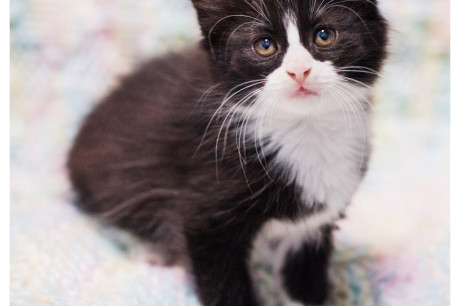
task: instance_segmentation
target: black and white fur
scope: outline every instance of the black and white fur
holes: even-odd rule
[[[68,164],[71,179],[79,197],[78,204],[84,211],[95,214],[105,222],[127,230],[141,239],[164,258],[166,264],[182,264],[189,268],[195,279],[197,292],[203,305],[260,305],[254,290],[247,262],[256,250],[276,240],[277,246],[273,252],[273,262],[280,291],[278,297],[282,305],[322,304],[328,296],[328,264],[331,251],[334,222],[341,217],[365,172],[369,151],[369,114],[371,90],[385,57],[387,38],[387,25],[373,0],[193,0],[203,34],[202,44],[181,54],[173,54],[144,64],[98,105],[85,121],[71,151]],[[314,44],[315,30],[325,26],[332,28],[337,32],[336,42],[326,49]],[[261,37],[268,37],[276,43],[277,52],[269,57],[262,57],[254,51],[254,42]],[[296,95],[299,84],[291,77],[304,73],[304,85],[317,94]]]

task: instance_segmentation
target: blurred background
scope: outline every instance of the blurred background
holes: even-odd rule
[[[195,14],[188,0],[151,0],[147,1],[109,0],[15,0],[10,2],[11,56],[11,305],[198,305],[190,281],[180,268],[153,267],[141,261],[131,260],[123,248],[109,239],[95,222],[82,215],[71,205],[72,195],[64,167],[67,151],[82,119],[105,93],[124,75],[147,58],[160,55],[172,50],[185,50],[197,42],[199,35]],[[341,222],[336,241],[337,249],[331,274],[335,282],[334,305],[449,305],[449,194],[450,26],[448,0],[380,0],[379,6],[391,24],[391,54],[376,92],[374,112],[374,150],[368,173],[348,212],[348,218]],[[270,306],[270,271],[259,269],[258,280]]]

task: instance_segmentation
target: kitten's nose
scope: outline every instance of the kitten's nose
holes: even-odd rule
[[[311,68],[310,68],[306,70],[302,68],[303,69],[299,69],[295,70],[294,69],[286,70],[286,71],[289,76],[290,77],[301,85],[302,85],[305,80],[306,79],[307,79],[311,72]]]

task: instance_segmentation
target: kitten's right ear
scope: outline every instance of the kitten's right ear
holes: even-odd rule
[[[198,19],[202,33],[205,39],[205,46],[209,47],[209,43],[214,45],[221,36],[222,32],[227,28],[225,26],[226,22],[225,17],[236,14],[235,9],[235,1],[225,0],[191,0],[197,12]]]

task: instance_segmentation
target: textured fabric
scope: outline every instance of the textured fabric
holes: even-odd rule
[[[198,40],[199,33],[193,10],[187,0],[112,1],[16,0],[11,3],[11,305],[198,305],[189,277],[179,268],[156,267],[130,258],[123,247],[107,236],[93,220],[80,214],[71,204],[72,197],[64,166],[67,151],[82,119],[101,96],[117,83],[117,79],[146,58],[173,50],[185,50]],[[380,4],[392,26],[392,53],[377,91],[374,120],[374,150],[368,173],[336,235],[337,250],[334,255],[331,277],[335,284],[334,305],[449,305],[449,27],[448,0],[381,0]],[[258,282],[270,305],[270,267],[261,259],[253,264],[258,267]]]

